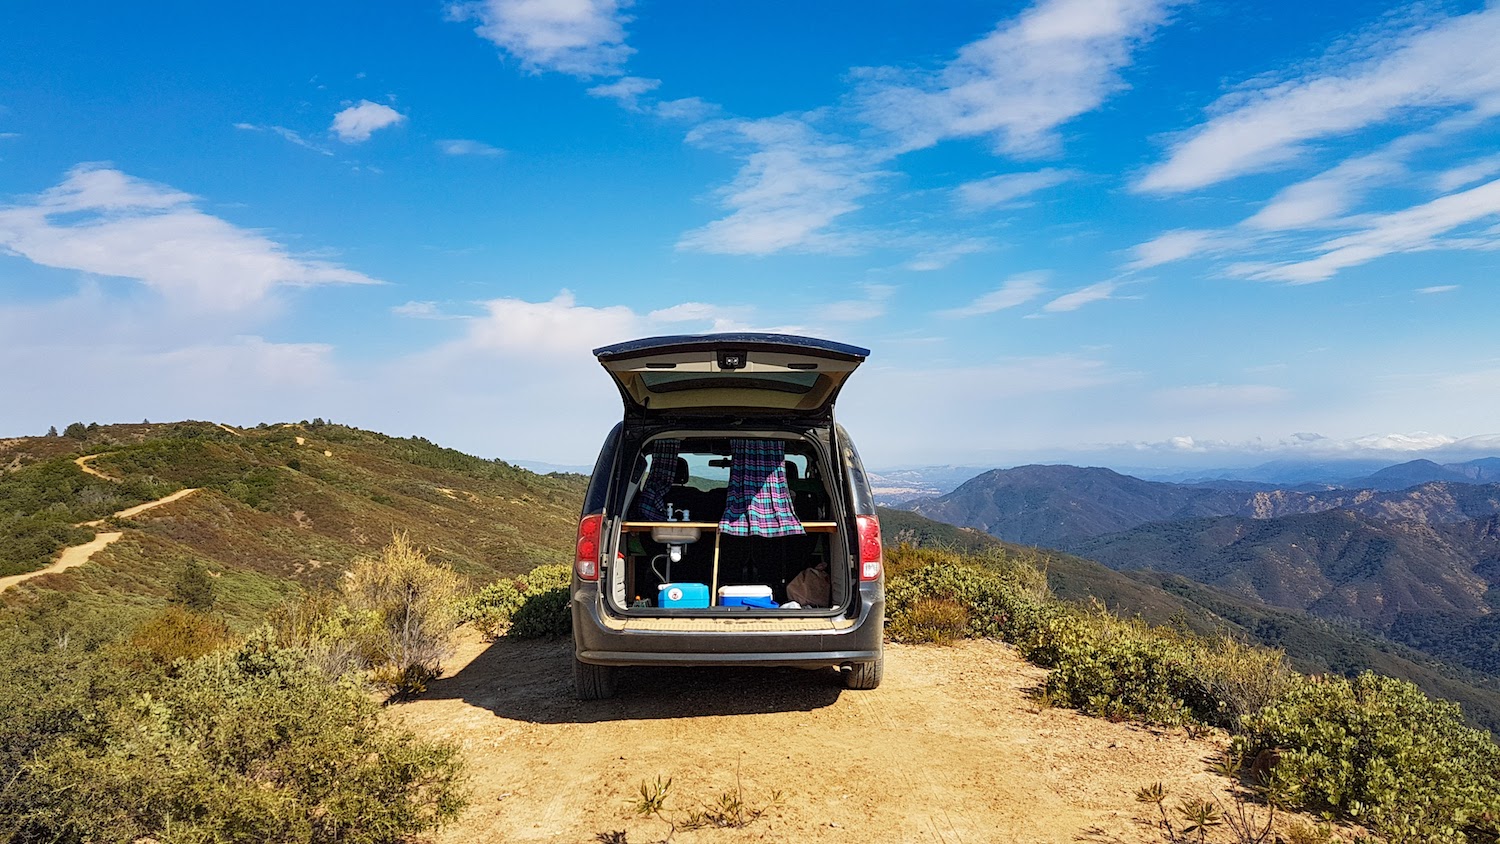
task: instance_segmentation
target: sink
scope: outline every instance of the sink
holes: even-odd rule
[[[651,528],[651,537],[656,542],[666,544],[686,544],[696,542],[700,537],[702,529],[695,527],[662,526],[658,525]]]

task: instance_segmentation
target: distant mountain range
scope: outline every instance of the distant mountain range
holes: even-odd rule
[[[1285,650],[1290,661],[1303,672],[1352,674],[1366,669],[1412,681],[1430,694],[1461,702],[1471,719],[1500,735],[1500,653],[1494,646],[1500,633],[1500,613],[1479,617],[1431,616],[1425,625],[1410,625],[1410,648],[1352,624],[1326,621],[1304,611],[1273,607],[1259,600],[1173,574],[1147,570],[1117,571],[1079,556],[1007,543],[976,530],[936,522],[909,511],[881,508],[879,512],[884,542],[939,546],[970,553],[992,551],[1031,556],[1046,570],[1050,588],[1060,597],[1080,603],[1100,602],[1120,615],[1141,617],[1153,623],[1181,625],[1202,634],[1225,633]],[[1445,651],[1443,659],[1433,658],[1434,651]],[[1449,630],[1471,634],[1467,636],[1450,635]],[[1467,626],[1446,624],[1456,619]]]
[[[1270,606],[1306,612],[1334,623],[1349,624],[1500,677],[1500,516],[1500,459],[1488,458],[1444,466],[1425,459],[1382,468],[1339,485],[1282,487],[1250,481],[1150,482],[1101,468],[1026,466],[983,473],[946,494],[909,502],[908,508],[932,519],[982,530],[1006,541],[1070,552],[1117,569],[1174,575]]]

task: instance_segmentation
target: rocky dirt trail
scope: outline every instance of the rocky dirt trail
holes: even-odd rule
[[[638,819],[629,807],[643,780],[673,777],[668,813],[704,807],[739,782],[748,805],[760,806],[779,788],[783,803],[745,828],[677,831],[673,842],[931,842],[973,844],[984,842],[1161,841],[1136,820],[1144,807],[1134,801],[1136,788],[1161,780],[1174,796],[1206,796],[1229,783],[1208,772],[1222,740],[1191,740],[1181,731],[1147,729],[1037,706],[1025,694],[1046,676],[1002,643],[977,641],[946,648],[888,645],[885,682],[874,692],[844,691],[835,673],[782,669],[632,669],[623,674],[617,699],[593,702],[572,700],[570,642],[470,642],[423,698],[393,707],[398,716],[424,736],[459,741],[470,763],[473,803],[460,820],[436,836],[442,842],[501,841],[593,842],[598,833],[623,830],[635,844],[662,840],[669,828],[660,821]]]

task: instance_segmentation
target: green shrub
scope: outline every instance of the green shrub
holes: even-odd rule
[[[1103,612],[1068,616],[1048,627],[1055,639],[1056,663],[1044,686],[1048,695],[1088,713],[1116,720],[1131,718],[1157,723],[1180,724],[1202,717],[1215,709],[1192,666],[1192,650],[1184,642],[1141,623],[1117,619]]]
[[[1268,774],[1271,793],[1292,804],[1315,809],[1333,809],[1380,832],[1394,842],[1492,842],[1500,838],[1500,749],[1488,735],[1465,725],[1457,704],[1429,699],[1412,683],[1368,673],[1353,679],[1299,680],[1281,699],[1244,718],[1244,734],[1234,740],[1245,759],[1270,750],[1279,758]]]
[[[1288,665],[1283,651],[1244,643],[1230,636],[1225,635],[1207,640],[1199,640],[1194,644],[1192,663],[1217,711],[1214,722],[1238,732],[1244,716],[1255,714],[1287,693],[1299,677]]]
[[[569,635],[571,631],[570,589],[566,585],[528,594],[514,615],[507,635],[516,638],[551,638]]]
[[[967,636],[970,617],[968,609],[961,603],[952,599],[919,598],[909,609],[887,627],[887,632],[893,640],[916,644],[929,644],[948,645],[959,639]]]
[[[10,840],[211,842],[264,841],[368,844],[402,841],[454,817],[463,804],[459,755],[452,745],[427,743],[392,725],[362,688],[352,683],[335,681],[309,663],[304,652],[279,647],[262,634],[235,650],[219,651],[186,664],[178,678],[111,689],[53,731],[24,762],[5,772],[11,785],[0,794],[0,823]]]
[[[459,604],[460,620],[471,624],[486,638],[493,639],[503,634],[526,638],[568,634],[571,630],[571,616],[568,604],[571,581],[571,567],[566,565],[542,565],[524,575],[490,583]]]
[[[356,560],[343,587],[346,600],[355,616],[366,615],[372,623],[363,629],[371,636],[367,651],[378,682],[388,686],[399,696],[423,692],[427,681],[441,675],[441,661],[452,653],[454,628],[458,625],[457,608],[458,579],[451,569],[428,562],[424,554],[412,545],[404,533],[396,533],[378,555]]]
[[[194,659],[205,655],[227,644],[232,638],[228,626],[220,619],[211,618],[181,606],[170,606],[149,619],[135,630],[129,641],[144,657],[163,666],[170,666],[180,659]]]

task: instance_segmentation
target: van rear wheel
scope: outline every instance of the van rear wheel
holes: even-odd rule
[[[616,692],[616,671],[614,666],[590,664],[580,661],[575,658],[574,682],[575,696],[581,700],[595,700],[613,697]]]
[[[873,662],[852,664],[844,679],[846,688],[853,690],[871,690],[876,688],[880,685],[883,675],[884,655],[883,651]]]

